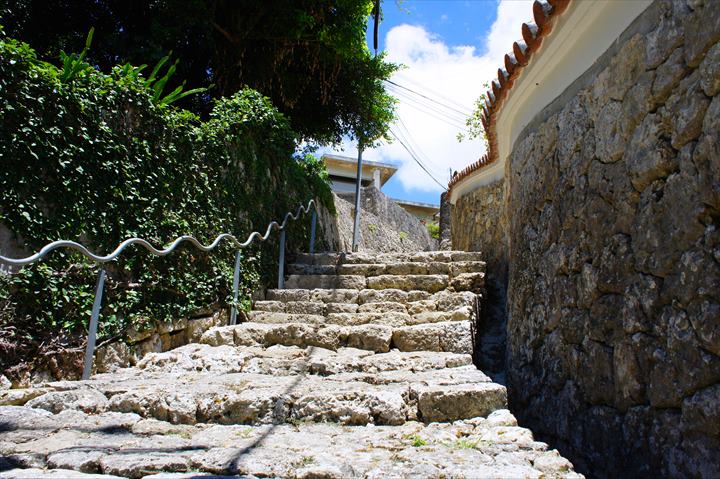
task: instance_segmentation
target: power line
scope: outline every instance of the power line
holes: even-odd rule
[[[448,111],[442,110],[433,104],[427,101],[409,94],[393,86],[389,86],[388,90],[399,97],[415,104],[421,106],[430,111],[445,118],[463,124],[467,119],[467,117],[458,114],[452,111]]]
[[[441,99],[465,112],[467,116],[472,116],[472,109],[470,109],[465,105],[446,96],[432,89],[431,88],[411,79],[411,78],[402,75],[402,72],[397,74],[404,83],[409,83],[413,85],[418,89],[422,91],[423,90],[430,93],[434,96]]]
[[[436,174],[438,173],[433,167],[433,162],[429,158],[422,150],[417,142],[415,141],[406,125],[398,114],[397,118],[398,122],[398,129],[397,131],[403,135],[411,149],[416,153],[416,155],[421,162],[425,161],[424,164]]]
[[[411,157],[423,170],[427,175],[437,183],[443,189],[447,188],[441,183],[435,177],[417,157],[413,150],[391,129],[390,130],[391,134],[403,147],[408,153]]]
[[[432,175],[415,156],[410,150],[406,144],[402,140],[401,141],[391,128],[390,131],[391,135],[405,148],[405,150],[409,153],[412,158],[434,182],[435,181],[443,190],[447,190],[446,186],[445,186]]]
[[[422,167],[430,173],[434,175],[437,172],[430,172],[431,168],[426,165],[422,160],[408,136],[404,134],[401,130],[396,130],[395,134],[396,134],[398,140],[404,143],[412,157],[414,157],[415,161]]]
[[[386,82],[396,86],[423,98],[429,101],[439,105],[447,109],[455,112],[461,115],[462,117],[467,118],[471,114],[465,111],[462,111],[437,100],[407,87],[399,84],[390,80],[385,80]]]
[[[396,97],[402,100],[407,104],[423,109],[422,111],[426,112],[453,122],[457,125],[464,125],[467,119],[466,118],[462,118],[458,115],[440,110],[436,107],[429,103],[411,96],[398,90],[389,89]]]
[[[466,125],[462,124],[460,119],[458,118],[437,110],[430,106],[417,101],[411,97],[405,95],[397,91],[391,89],[392,92],[398,95],[407,102],[407,105],[419,111],[429,115],[436,119],[461,130],[465,130]]]

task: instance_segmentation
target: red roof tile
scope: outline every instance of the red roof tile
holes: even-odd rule
[[[533,5],[534,22],[523,23],[521,29],[523,40],[515,41],[512,47],[513,52],[505,55],[504,60],[505,69],[498,69],[498,78],[491,83],[491,88],[486,95],[488,99],[484,108],[481,120],[488,138],[488,153],[465,168],[451,179],[448,185],[448,191],[451,192],[453,186],[472,173],[497,160],[497,136],[495,128],[495,122],[499,111],[514,83],[534,54],[540,47],[544,37],[550,33],[557,17],[564,11],[571,0],[536,0]]]

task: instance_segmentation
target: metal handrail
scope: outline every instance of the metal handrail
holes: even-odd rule
[[[217,236],[213,242],[206,246],[194,237],[189,235],[184,235],[177,238],[167,247],[160,249],[156,248],[149,242],[141,238],[130,238],[124,241],[112,252],[104,256],[93,253],[85,246],[75,241],[61,240],[49,243],[43,247],[36,253],[24,258],[11,258],[0,255],[0,262],[16,266],[27,265],[38,261],[55,249],[66,248],[77,250],[86,257],[98,263],[106,263],[115,259],[128,247],[135,244],[142,246],[152,254],[158,256],[165,256],[172,252],[183,242],[188,242],[204,252],[208,252],[216,248],[223,240],[227,240],[237,247],[233,280],[233,295],[234,299],[229,324],[236,324],[239,281],[239,271],[241,260],[241,249],[248,247],[256,239],[267,241],[274,227],[280,231],[279,244],[278,289],[284,289],[284,268],[286,228],[290,219],[295,221],[299,219],[300,215],[309,213],[312,207],[311,234],[309,252],[313,254],[316,235],[317,213],[317,206],[314,199],[311,199],[306,206],[300,205],[295,214],[291,212],[286,213],[282,222],[270,221],[264,235],[254,231],[250,234],[245,242],[240,242],[233,234],[223,233]],[[98,321],[101,305],[106,274],[105,269],[101,268],[98,274],[95,296],[88,333],[88,343],[86,349],[82,379],[88,379],[92,368]]]
[[[289,219],[297,220],[301,213],[307,214],[315,204],[315,200],[310,200],[307,206],[300,205],[295,215],[288,211],[281,225],[275,221],[270,222],[264,235],[255,231],[250,234],[244,243],[239,242],[236,237],[228,233],[219,234],[210,245],[205,246],[193,236],[186,235],[178,237],[166,249],[158,249],[146,240],[139,238],[130,238],[124,241],[110,254],[103,256],[97,255],[81,244],[73,241],[63,240],[55,241],[46,245],[38,252],[25,258],[10,258],[0,255],[0,262],[18,266],[30,264],[39,260],[55,249],[64,248],[75,249],[91,260],[101,263],[109,262],[117,258],[126,247],[135,244],[142,246],[155,256],[164,256],[176,249],[178,245],[186,241],[191,243],[197,248],[203,251],[208,252],[217,247],[221,241],[226,239],[232,242],[237,248],[246,248],[257,238],[266,242],[274,226],[281,231],[285,229]]]

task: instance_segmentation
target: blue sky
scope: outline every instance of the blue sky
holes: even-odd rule
[[[484,39],[497,16],[497,0],[400,0],[386,0],[382,1],[383,17],[380,27],[380,49],[385,49],[385,34],[393,27],[404,23],[421,26],[435,34],[448,45],[474,45],[481,51],[485,48]],[[372,50],[372,24],[371,22],[368,37],[368,44]]]
[[[399,169],[382,189],[388,196],[414,201],[437,204],[443,188],[439,184],[446,185],[452,170],[459,170],[485,153],[485,146],[480,140],[457,142],[457,134],[463,130],[465,116],[472,110],[474,102],[483,91],[483,84],[495,76],[505,53],[511,50],[512,42],[521,37],[521,23],[532,18],[532,0],[382,0],[383,18],[380,27],[380,49],[386,52],[388,60],[405,66],[390,79],[401,87],[390,85],[389,89],[399,100],[397,111],[398,119],[391,129],[396,137],[412,149],[435,180],[421,169],[398,140],[364,152],[364,159],[395,164]],[[357,151],[353,143],[345,142],[342,149],[320,151],[356,157]],[[372,50],[372,21],[368,33],[368,42]],[[417,92],[428,98],[417,97]]]

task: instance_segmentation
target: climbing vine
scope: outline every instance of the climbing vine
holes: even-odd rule
[[[193,234],[206,244],[223,231],[241,236],[266,227],[268,222],[314,197],[332,209],[332,198],[322,162],[310,156],[295,156],[296,137],[285,118],[260,94],[248,88],[216,102],[208,120],[203,122],[195,114],[153,100],[154,92],[137,70],[120,65],[107,74],[88,67],[66,79],[59,68],[39,60],[29,45],[3,36],[0,28],[0,229],[10,233],[13,243],[32,253],[51,240],[68,239],[79,241],[104,255],[128,237],[143,237],[158,247],[183,234]],[[102,313],[100,338],[121,334],[130,324],[137,327],[193,315],[212,306],[229,305],[235,252],[227,245],[207,254],[188,246],[162,259],[150,255],[141,248],[131,249],[107,266],[109,276]],[[98,268],[77,254],[56,251],[40,263],[10,275],[0,275],[0,343],[42,338],[55,334],[82,332],[87,326]],[[273,278],[278,245],[272,241],[243,250],[241,291],[244,298],[260,284]],[[289,248],[306,247],[309,219],[292,225],[288,236]],[[0,344],[0,360],[12,362],[4,353]]]

